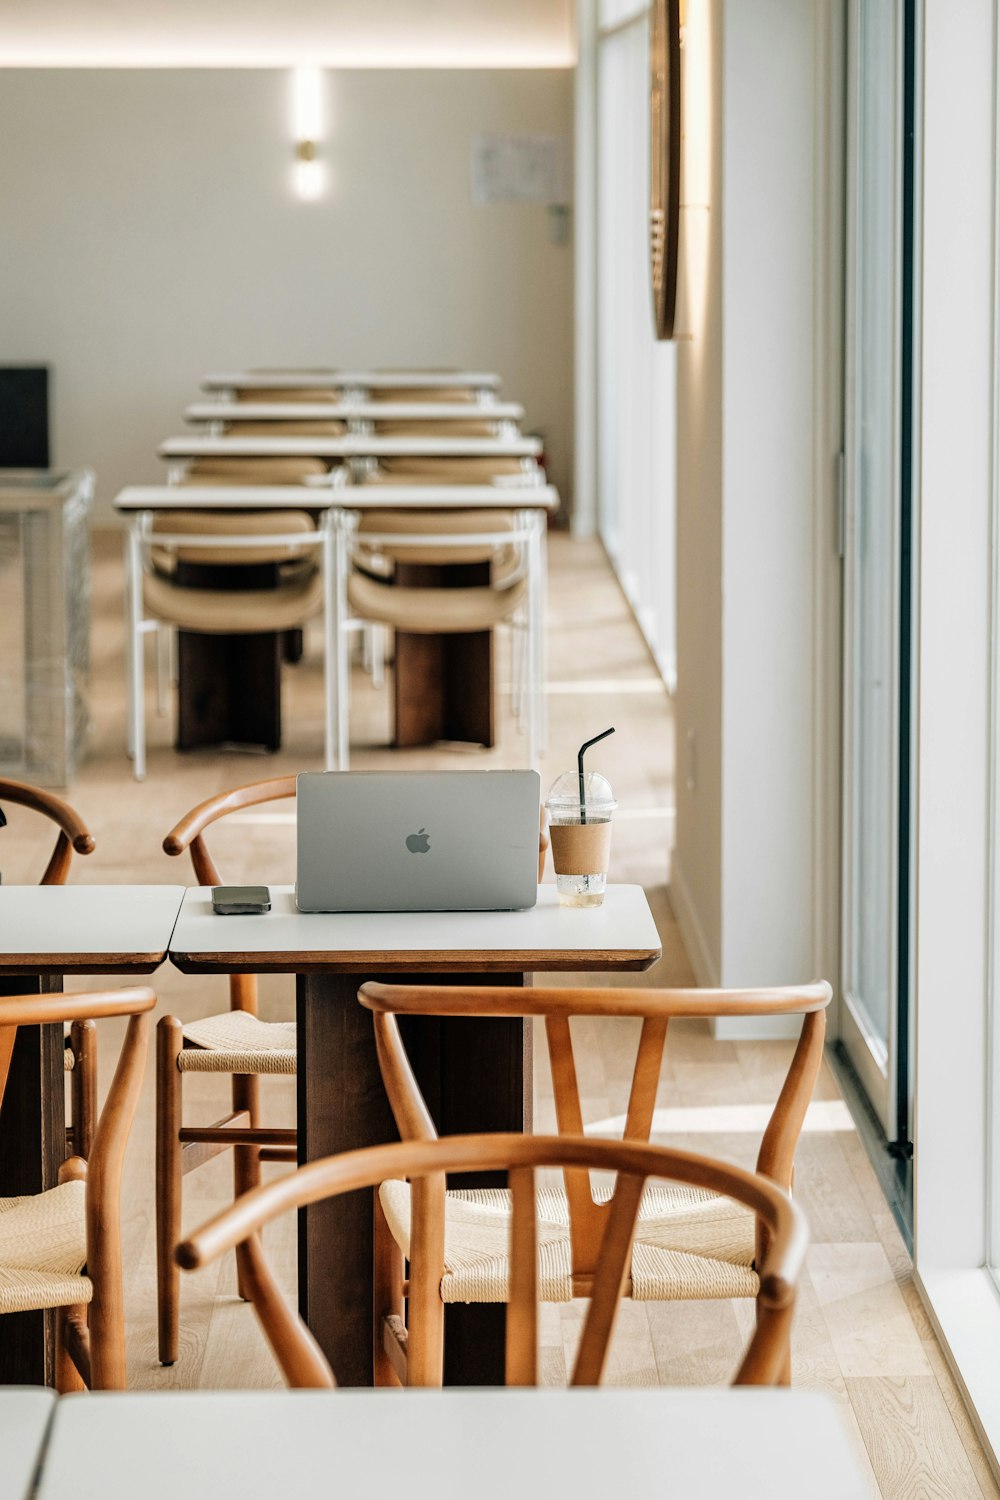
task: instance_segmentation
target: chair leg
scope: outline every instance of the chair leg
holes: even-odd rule
[[[163,623],[158,623],[156,631],[157,698],[157,712],[160,717],[166,717],[169,705],[169,638],[171,627]]]
[[[180,1273],[174,1259],[174,1251],[181,1234],[181,1146],[179,1138],[182,1116],[182,1077],[177,1064],[184,1040],[181,1024],[175,1017],[163,1017],[157,1027],[156,1070],[156,1181],[155,1186],[156,1220],[158,1341],[160,1364],[172,1365],[178,1358]]]
[[[400,1382],[393,1366],[385,1352],[383,1341],[383,1321],[387,1316],[396,1315],[402,1320],[404,1316],[403,1277],[404,1267],[402,1254],[390,1231],[376,1190],[374,1197],[373,1323],[373,1361],[375,1386],[399,1386]]]
[[[91,1156],[97,1121],[97,1036],[96,1023],[90,1019],[73,1023],[70,1033],[70,1044],[74,1057],[74,1066],[71,1078],[72,1153],[88,1160]]]
[[[56,1350],[55,1383],[58,1394],[78,1393],[87,1389],[85,1382],[69,1352],[68,1342],[70,1328],[86,1328],[87,1307],[84,1303],[56,1309]]]
[[[260,1148],[252,1145],[234,1145],[234,1194],[237,1198],[260,1185],[261,1180],[260,1157]],[[234,1075],[232,1091],[234,1113],[245,1109],[249,1114],[251,1127],[257,1127],[260,1123],[259,1078],[247,1075]],[[244,1301],[252,1301],[252,1279],[248,1273],[246,1247],[238,1246],[236,1252],[238,1288],[238,1294]]]
[[[144,667],[144,637],[142,631],[142,573],[140,540],[133,524],[128,536],[129,649],[128,658],[129,691],[128,704],[130,732],[129,741],[132,748],[134,780],[142,781],[145,776]]]

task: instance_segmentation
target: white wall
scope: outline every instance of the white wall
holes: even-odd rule
[[[332,187],[323,201],[306,203],[292,196],[288,74],[276,71],[9,71],[0,73],[0,195],[5,223],[0,241],[0,346],[3,362],[49,362],[53,369],[54,462],[95,468],[101,515],[121,484],[162,479],[155,444],[181,427],[180,413],[206,369],[254,364],[454,364],[502,371],[507,395],[526,404],[529,426],[544,431],[553,480],[566,495],[572,440],[572,250],[549,242],[547,212],[542,204],[475,206],[470,197],[470,141],[481,132],[572,134],[572,74],[566,71],[346,71],[327,75],[329,130],[324,146]]]
[[[816,557],[833,555],[834,458],[840,439],[828,418],[825,382],[837,373],[822,315],[831,293],[825,256],[827,103],[828,23],[836,0],[693,0],[689,5],[685,111],[701,109],[707,123],[687,115],[687,152],[700,151],[704,208],[685,214],[687,335],[678,356],[678,547],[677,840],[671,875],[676,907],[700,980],[742,986],[809,979],[835,957],[836,920],[816,932],[815,890],[822,822],[816,808],[824,778],[816,770],[838,756],[816,707],[827,614],[816,588]],[[689,186],[681,201],[701,202]]]
[[[0,0],[0,66],[277,66],[306,61],[338,67],[559,67],[573,64],[572,0],[435,0],[431,5],[410,0],[284,0],[280,6],[269,0],[144,0],[130,5],[99,0]]]

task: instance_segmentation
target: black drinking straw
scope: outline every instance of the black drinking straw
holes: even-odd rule
[[[586,806],[584,760],[584,754],[591,746],[603,740],[615,732],[615,727],[611,727],[587,741],[581,746],[578,752],[578,764],[579,794],[581,810],[581,824],[586,824],[587,820],[586,813]]]

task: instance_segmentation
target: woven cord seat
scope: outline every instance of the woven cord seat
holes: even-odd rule
[[[246,1011],[235,1010],[198,1020],[183,1026],[184,1047],[178,1057],[178,1069],[183,1072],[208,1072],[258,1075],[294,1075],[296,1071],[296,1028],[294,1022],[266,1022]]]
[[[33,1196],[0,1199],[0,1315],[86,1303],[93,1299],[93,1282],[81,1272],[86,1259],[85,1182],[72,1180]]]
[[[638,1301],[756,1297],[760,1283],[753,1267],[755,1222],[754,1213],[728,1199],[696,1188],[649,1184],[639,1211],[626,1294]],[[444,1303],[503,1303],[509,1298],[510,1195],[504,1188],[448,1191],[445,1222],[445,1274],[440,1285]],[[568,1203],[564,1192],[557,1188],[541,1188],[537,1194],[539,1299],[546,1302],[568,1302],[574,1297]],[[410,1188],[404,1181],[387,1181],[378,1191],[388,1227],[405,1258],[410,1258]],[[611,1201],[612,1188],[597,1188],[593,1197],[599,1203]]]

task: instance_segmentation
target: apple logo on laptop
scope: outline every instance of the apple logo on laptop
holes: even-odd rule
[[[407,849],[411,852],[423,854],[430,851],[429,836],[423,827],[418,832],[407,836],[405,841]]]

